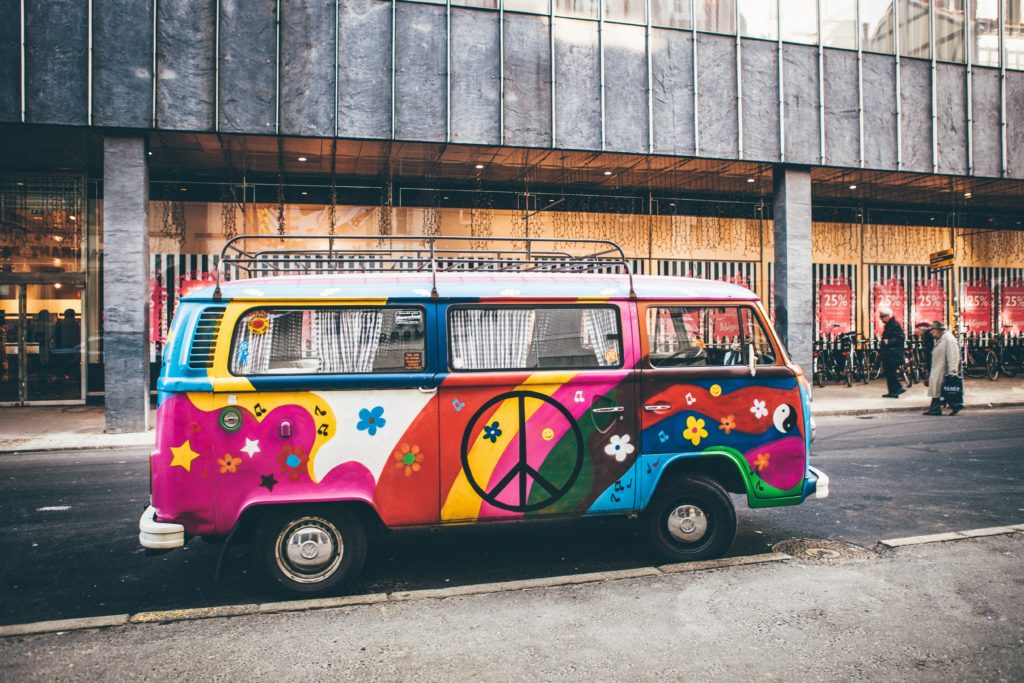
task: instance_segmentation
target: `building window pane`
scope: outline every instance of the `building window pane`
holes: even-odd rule
[[[548,0],[505,0],[504,5],[504,10],[509,11],[542,14],[549,14],[549,4]]]
[[[970,0],[972,27],[971,31],[972,49],[972,63],[984,66],[999,66],[998,0]]]
[[[822,0],[822,44],[827,46],[851,49],[856,49],[856,0]]]
[[[931,57],[930,46],[930,13],[929,0],[899,0],[900,54],[905,56],[927,58]]]
[[[1024,70],[1024,0],[1005,0],[1004,13],[1004,32],[1005,66],[1010,69]]]
[[[781,25],[782,37],[783,41],[812,44],[817,44],[817,0],[780,0]]]
[[[498,9],[498,0],[452,0],[451,4],[454,6],[462,6],[477,7],[493,9]]]
[[[860,24],[861,48],[868,51],[887,53],[893,53],[894,49],[893,18],[892,0],[860,0]]]
[[[645,0],[605,0],[605,19],[612,21],[618,21],[638,24],[642,24],[646,23],[646,5]]]
[[[749,37],[773,40],[777,40],[778,19],[776,2],[769,0],[739,0],[739,16],[740,34]]]
[[[734,16],[735,8],[735,0],[696,0],[696,29],[702,31],[729,34],[735,34]]]
[[[598,14],[599,4],[597,0],[555,0],[555,14],[561,16],[585,18],[598,18]]]
[[[690,29],[691,25],[690,8],[691,10],[690,0],[651,0],[652,24],[656,26]]]
[[[935,7],[935,42],[936,58],[941,61],[964,62],[964,0],[936,0]]]

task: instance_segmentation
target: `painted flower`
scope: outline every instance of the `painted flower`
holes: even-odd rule
[[[483,438],[489,440],[493,443],[496,443],[497,439],[501,436],[502,432],[498,421],[494,421],[489,425],[485,425],[483,431]]]
[[[229,454],[225,454],[225,456],[217,461],[220,466],[220,472],[221,474],[237,472],[237,468],[242,461],[241,458],[236,458]]]
[[[701,440],[708,437],[708,433],[705,427],[705,420],[691,416],[687,416],[686,428],[683,433],[683,437],[691,442],[694,446],[698,446]]]
[[[382,428],[386,425],[386,420],[383,418],[384,408],[379,405],[371,409],[364,408],[359,411],[359,421],[356,428],[361,431],[367,431],[370,436],[375,436],[378,430]]]
[[[247,324],[248,330],[252,335],[263,335],[269,328],[270,323],[269,316],[265,311],[259,311],[252,314]]]
[[[285,473],[292,480],[296,480],[300,478],[308,460],[308,454],[303,450],[297,447],[290,446],[286,446],[278,453],[277,457],[280,467],[281,472]]]
[[[406,477],[410,477],[415,472],[420,471],[422,462],[424,457],[418,445],[411,445],[403,443],[394,452],[393,456],[396,468],[403,469]]]
[[[751,406],[750,411],[754,416],[755,418],[760,419],[768,415],[768,411],[766,407],[766,402],[760,400],[754,399],[752,407]]]
[[[610,456],[614,456],[617,462],[621,462],[625,461],[626,457],[635,451],[635,447],[630,442],[631,438],[630,435],[614,435],[610,437],[610,443],[605,446],[605,453]]]
[[[770,460],[770,454],[766,452],[762,452],[757,454],[755,459],[754,466],[759,472],[762,471],[769,466]]]
[[[718,429],[724,431],[727,435],[731,433],[732,430],[736,428],[735,416],[730,414],[721,419]]]

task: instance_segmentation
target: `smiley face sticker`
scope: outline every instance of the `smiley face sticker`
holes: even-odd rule
[[[719,397],[722,393],[722,387],[718,384],[714,384],[710,386],[709,392],[712,397]]]
[[[554,438],[555,434],[553,428],[547,427],[542,430],[541,434],[543,441],[550,441]]]

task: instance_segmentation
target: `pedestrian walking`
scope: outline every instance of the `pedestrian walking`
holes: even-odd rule
[[[930,333],[935,342],[932,352],[930,373],[925,382],[931,402],[929,410],[922,414],[936,416],[942,415],[943,389],[944,385],[959,385],[959,397],[948,396],[952,415],[956,415],[963,409],[962,396],[962,381],[959,377],[960,369],[960,350],[957,340],[942,321],[934,321],[931,325]]]
[[[906,390],[899,381],[897,376],[898,370],[903,361],[905,349],[905,335],[903,329],[893,316],[892,308],[882,304],[878,310],[879,318],[884,324],[881,340],[880,350],[887,383],[888,392],[882,396],[888,398],[899,398]]]

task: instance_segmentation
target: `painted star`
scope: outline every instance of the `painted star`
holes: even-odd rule
[[[274,476],[272,472],[270,475],[260,475],[261,482],[259,486],[266,487],[268,491],[272,492],[273,488],[278,482]]]
[[[252,459],[256,453],[260,452],[259,441],[246,438],[246,442],[245,446],[240,451],[246,453]]]
[[[187,439],[183,444],[178,447],[172,447],[171,451],[173,455],[171,465],[172,467],[176,466],[181,467],[187,471],[190,471],[192,461],[201,455],[193,451]]]

